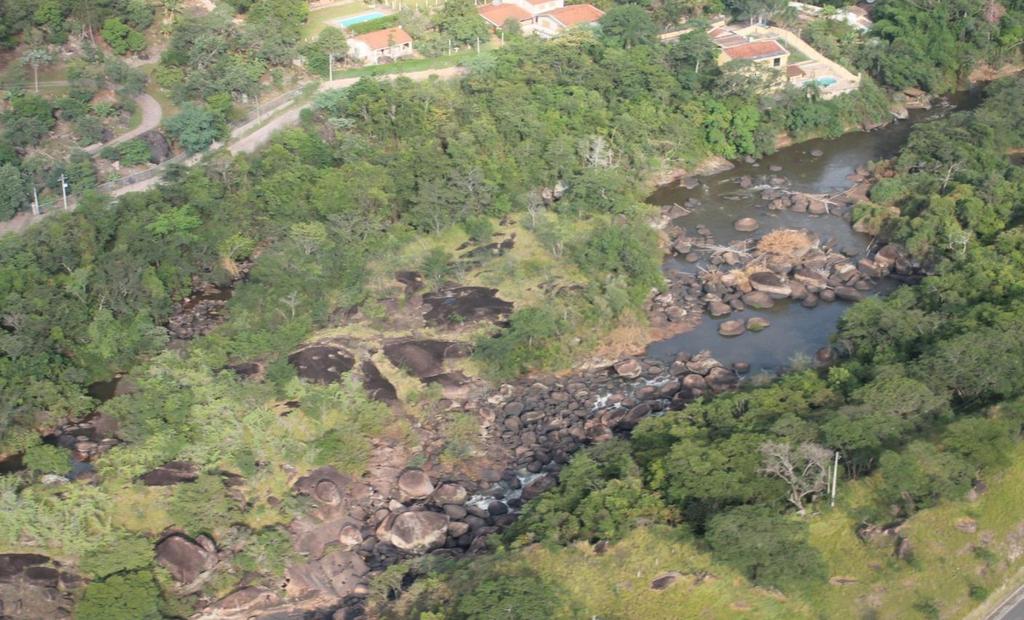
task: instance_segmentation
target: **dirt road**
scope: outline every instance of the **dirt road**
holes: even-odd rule
[[[268,141],[274,133],[280,129],[293,125],[297,123],[302,109],[308,107],[308,103],[294,103],[260,127],[226,146],[231,154],[252,153]],[[460,67],[450,67],[441,69],[382,75],[378,78],[392,80],[399,77],[405,77],[415,81],[422,81],[434,76],[440,79],[448,79],[463,75],[466,69]],[[345,78],[326,82],[320,85],[319,92],[323,92],[348,87],[358,82],[360,78]]]
[[[133,129],[126,132],[105,143],[92,145],[86,148],[86,152],[93,154],[105,147],[116,145],[134,138],[158,127],[162,120],[162,110],[160,105],[154,97],[144,93],[134,98],[142,113],[142,119],[139,125]]]
[[[298,123],[301,110],[309,106],[310,102],[295,101],[289,105],[282,106],[282,110],[264,124],[235,140],[230,140],[226,147],[231,154],[252,153],[268,141],[276,131]],[[133,138],[159,125],[162,115],[159,104],[151,96],[143,94],[138,99],[143,109],[143,120],[138,127],[103,145],[97,145],[95,151],[107,145],[116,144]],[[405,77],[415,81],[422,81],[435,76],[439,79],[448,79],[464,75],[465,69],[461,67],[448,67],[448,68],[382,75],[375,77],[388,80]],[[0,235],[10,232],[19,232],[46,215],[36,217],[28,213],[21,213],[13,219],[5,222],[0,222]],[[112,196],[119,196],[127,193],[149,189],[159,183],[161,177],[157,176],[113,190]],[[318,90],[322,92],[348,87],[358,82],[360,78],[346,78],[322,83]],[[188,167],[202,160],[202,154],[197,154],[183,163]],[[254,121],[237,129],[237,135],[243,133],[251,126],[256,126],[258,122]],[[71,208],[75,207],[72,201]],[[216,145],[210,149],[215,150]]]

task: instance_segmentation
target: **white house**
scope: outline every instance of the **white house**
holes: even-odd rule
[[[353,37],[348,40],[350,56],[366,64],[377,64],[383,62],[387,62],[413,54],[413,38],[399,26],[391,28],[375,31]]]

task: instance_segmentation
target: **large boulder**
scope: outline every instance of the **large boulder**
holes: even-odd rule
[[[708,312],[711,316],[716,318],[730,314],[733,310],[731,306],[721,301],[714,301],[709,303],[708,308]]]
[[[748,278],[750,283],[754,290],[767,293],[770,295],[782,298],[787,297],[793,292],[787,281],[774,273],[767,271],[752,273]]]
[[[752,332],[759,332],[770,326],[770,322],[763,317],[754,316],[747,319],[746,324],[746,329]]]
[[[614,369],[618,375],[624,378],[631,379],[637,378],[641,375],[643,370],[642,365],[637,359],[627,359],[619,362],[614,365]]]
[[[184,461],[171,461],[142,475],[139,479],[147,486],[170,486],[185,482],[194,482],[198,477],[198,470],[194,464]]]
[[[425,498],[431,495],[434,491],[434,487],[429,477],[422,470],[414,469],[410,469],[401,474],[397,481],[401,501],[406,502]]]
[[[753,291],[742,296],[742,300],[748,307],[760,310],[773,308],[774,304],[774,301],[768,292],[760,291]]]
[[[401,550],[413,553],[422,553],[442,545],[447,534],[449,519],[445,514],[433,512],[420,511],[401,513],[394,518],[390,528],[390,543]]]
[[[217,563],[217,556],[215,548],[211,540],[203,536],[199,537],[194,541],[181,534],[173,534],[156,545],[156,559],[159,564],[165,567],[178,582],[186,584],[192,582],[201,574],[213,568]]]
[[[452,504],[463,504],[468,496],[467,490],[461,485],[453,483],[446,483],[441,485],[435,490],[433,498],[437,504],[441,505]]]
[[[338,471],[334,468],[329,466],[316,469],[298,480],[293,487],[300,494],[313,497],[330,510],[343,510],[347,507],[369,497],[369,489],[366,484]]]
[[[169,143],[164,135],[159,131],[155,129],[141,134],[139,138],[146,142],[150,150],[150,162],[160,164],[169,158],[172,151]]]
[[[733,337],[741,335],[745,332],[745,329],[743,321],[737,320],[730,320],[721,322],[718,329],[720,335],[727,337]]]
[[[759,223],[755,218],[745,217],[738,220],[734,223],[734,230],[741,232],[751,232],[756,231],[759,227]]]
[[[845,286],[840,286],[835,289],[835,296],[841,300],[855,302],[864,299],[864,294],[860,291],[854,288]]]
[[[202,610],[201,620],[206,620],[255,617],[258,611],[277,604],[280,600],[278,594],[271,590],[260,587],[246,587],[240,590],[236,591],[213,603]]]

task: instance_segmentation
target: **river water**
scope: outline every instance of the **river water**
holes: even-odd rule
[[[733,223],[740,217],[754,217],[761,225],[755,237],[777,228],[803,229],[816,233],[822,242],[850,253],[863,253],[872,239],[855,231],[844,219],[830,215],[817,216],[785,210],[769,211],[758,184],[772,176],[783,176],[789,183],[786,189],[812,194],[831,194],[843,191],[854,184],[847,177],[869,162],[894,157],[905,144],[914,123],[939,117],[955,110],[972,109],[980,100],[980,91],[967,91],[955,95],[928,110],[912,111],[908,120],[896,122],[874,131],[849,133],[833,140],[817,139],[784,148],[756,162],[740,162],[731,170],[702,178],[697,186],[689,189],[679,184],[664,185],[647,198],[650,204],[662,206],[685,203],[694,198],[701,205],[676,222],[692,231],[698,224],[708,227],[718,245],[749,238],[752,234],[734,231]],[[694,353],[707,349],[723,363],[748,362],[752,372],[781,370],[799,358],[809,358],[820,348],[827,345],[849,303],[837,301],[808,309],[795,302],[781,301],[769,310],[747,310],[731,317],[713,318],[707,315],[695,329],[669,339],[648,344],[647,357],[670,361],[680,352]],[[759,333],[748,332],[737,338],[724,338],[717,333],[720,321],[757,315],[767,318],[772,326]],[[663,264],[664,271],[678,270],[693,273],[703,263],[691,264],[670,255]],[[882,281],[874,294],[883,294],[896,286],[895,281]],[[746,176],[754,179],[755,187],[745,190],[740,188],[739,179]]]

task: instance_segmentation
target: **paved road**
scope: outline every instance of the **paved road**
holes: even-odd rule
[[[1012,593],[990,614],[986,618],[986,620],[1024,620],[1024,586],[1021,586]]]
[[[86,152],[93,154],[105,147],[116,145],[134,138],[158,127],[162,120],[162,108],[155,98],[145,93],[134,98],[142,113],[142,119],[139,125],[133,129],[119,135],[106,143],[92,145],[86,148]]]

